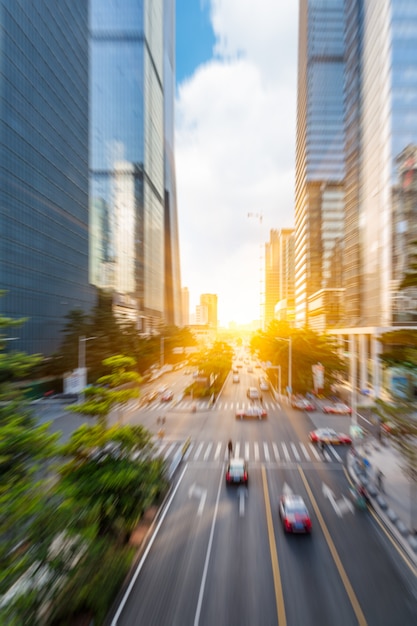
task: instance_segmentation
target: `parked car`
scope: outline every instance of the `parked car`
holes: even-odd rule
[[[267,411],[263,407],[257,406],[250,406],[244,409],[238,409],[235,415],[236,419],[256,419],[261,420],[267,418]]]
[[[310,515],[303,499],[300,495],[288,494],[280,496],[279,509],[279,515],[281,519],[284,531],[288,533],[310,533],[312,529],[312,524]]]
[[[228,463],[225,476],[227,485],[234,484],[248,484],[248,471],[247,462],[242,458],[232,458]]]
[[[329,414],[342,414],[347,415],[352,413],[352,409],[347,405],[341,402],[331,404],[327,404],[322,407],[323,412]]]
[[[338,432],[331,428],[320,428],[310,432],[309,435],[310,440],[314,443],[320,443],[320,442],[333,445],[346,444],[348,445],[352,443],[352,439],[347,435],[343,433]]]

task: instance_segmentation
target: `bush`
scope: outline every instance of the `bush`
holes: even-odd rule
[[[51,626],[72,626],[87,617],[97,626],[103,623],[132,565],[135,555],[135,549],[129,546],[119,547],[109,544],[107,540],[96,540],[90,547],[72,573],[56,599],[51,612]]]

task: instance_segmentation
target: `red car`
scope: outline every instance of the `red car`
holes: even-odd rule
[[[267,412],[264,408],[257,406],[249,406],[245,409],[238,409],[235,415],[236,419],[256,419],[261,420],[267,418]]]
[[[279,513],[283,526],[284,531],[288,533],[310,533],[312,529],[312,522],[307,508],[302,497],[298,495],[289,494],[280,496]]]
[[[310,440],[314,443],[318,443],[321,442],[327,444],[335,445],[344,444],[348,445],[352,443],[352,439],[344,433],[337,432],[333,429],[329,428],[320,428],[310,432],[309,435]]]
[[[317,409],[316,408],[308,399],[304,398],[294,398],[291,403],[291,406],[296,409],[307,411],[314,411]]]

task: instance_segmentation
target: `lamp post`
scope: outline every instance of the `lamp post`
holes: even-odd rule
[[[288,342],[289,346],[288,363],[288,392],[289,400],[292,394],[292,339],[291,337],[287,338],[280,337],[276,337],[277,340],[280,340]]]
[[[78,366],[79,376],[83,378],[81,378],[81,387],[84,388],[87,381],[85,373],[86,367],[86,342],[97,338],[95,336],[91,337],[80,336],[78,342]],[[81,396],[81,391],[78,393],[80,394],[79,399]]]

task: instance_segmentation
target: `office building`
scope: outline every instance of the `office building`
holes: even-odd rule
[[[145,333],[157,332],[162,323],[180,323],[181,298],[173,139],[174,133],[173,113],[175,60],[174,53],[174,3],[162,0],[127,0],[117,3],[106,0],[90,0],[90,206],[91,214],[90,277],[93,284],[112,292],[119,315],[135,320],[139,330]]]
[[[58,9],[56,0],[38,0],[30,2],[0,0],[1,111],[0,172],[1,179],[0,240],[0,286],[8,293],[0,299],[1,314],[13,318],[28,317],[28,322],[13,331],[13,349],[50,355],[57,349],[62,339],[61,331],[65,323],[65,314],[77,308],[88,313],[95,299],[88,280],[88,3],[83,0],[60,0]]]
[[[200,307],[206,307],[207,311],[207,318],[206,322],[210,328],[216,330],[218,325],[217,310],[218,299],[216,294],[201,294],[200,297]]]
[[[186,326],[190,324],[190,300],[189,291],[188,287],[183,287],[181,290],[181,300],[182,320],[181,325]]]
[[[265,246],[265,307],[264,312],[265,328],[267,329],[269,325],[274,319],[292,322],[294,321],[294,229],[270,230],[270,239]]]
[[[335,277],[331,275],[332,258],[343,243],[344,205],[344,111],[343,90],[345,65],[344,58],[344,0],[330,0],[324,3],[316,0],[300,0],[299,21],[298,87],[297,110],[295,217],[295,315],[296,325],[305,326],[309,324],[309,303],[314,294],[330,287]]]

